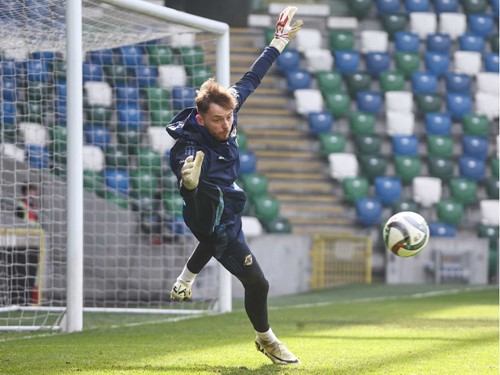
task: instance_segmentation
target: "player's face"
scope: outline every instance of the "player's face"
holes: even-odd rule
[[[217,140],[221,142],[226,141],[229,137],[231,130],[233,122],[233,110],[222,107],[213,103],[209,105],[209,110],[204,114],[197,114],[196,118],[199,124],[205,127],[210,134]]]

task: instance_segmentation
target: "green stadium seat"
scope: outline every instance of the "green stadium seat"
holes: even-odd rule
[[[104,198],[106,188],[104,179],[103,175],[101,171],[96,171],[84,170],[83,175],[83,184],[84,188]]]
[[[418,204],[414,201],[410,199],[405,199],[407,200],[402,199],[404,200],[398,200],[392,203],[392,214],[395,214],[399,212],[410,211],[414,212],[418,212]]]
[[[148,87],[144,89],[145,97],[147,101],[147,108],[150,110],[160,110],[164,109],[171,110],[172,108],[171,95],[170,91],[164,88],[158,87]]]
[[[203,49],[199,46],[181,46],[178,50],[181,59],[181,63],[186,67],[190,67],[196,65],[200,65],[204,63],[204,53]]]
[[[331,153],[336,153],[345,151],[346,140],[344,135],[340,133],[332,132],[325,133],[320,133],[318,137],[320,145],[320,151],[321,155],[326,156]]]
[[[417,110],[420,115],[424,115],[427,113],[436,113],[441,111],[442,104],[440,96],[437,94],[419,94],[415,96]]]
[[[200,87],[207,79],[214,77],[214,73],[210,68],[202,66],[186,66],[186,72],[189,79],[190,85],[196,88]]]
[[[373,134],[375,131],[375,126],[376,120],[374,115],[366,112],[353,111],[349,113],[349,126],[351,134],[355,135],[360,134]]]
[[[67,77],[67,65],[66,61],[63,61],[59,60],[54,63],[53,67],[54,73],[54,79],[56,82],[59,81],[65,81]]]
[[[29,81],[26,83],[27,87],[26,93],[27,95],[26,100],[34,102],[43,102],[47,101],[50,96],[51,98],[52,92],[52,87],[43,82],[35,81]]]
[[[353,31],[339,30],[331,30],[329,36],[330,49],[333,51],[342,50],[351,50],[355,49],[355,37]]]
[[[139,147],[137,155],[137,162],[140,169],[144,171],[145,170],[150,172],[156,175],[159,175],[161,170],[162,164],[162,156],[159,151],[150,148],[144,147]]]
[[[344,117],[349,113],[350,105],[351,101],[349,96],[347,93],[339,92],[330,92],[325,94],[325,101],[327,109],[331,112],[334,118],[337,119]]]
[[[347,2],[349,10],[351,15],[359,19],[361,19],[365,18],[370,15],[373,3],[373,1],[371,0],[351,0]]]
[[[18,142],[19,140],[18,141],[17,127],[15,123],[11,123],[5,122],[1,123],[0,121],[0,130],[2,134],[3,140],[5,142],[14,144]]]
[[[43,124],[45,120],[45,111],[43,107],[41,102],[35,102],[30,101],[22,103],[22,117],[23,121],[28,122]]]
[[[342,83],[343,83],[341,74],[335,71],[317,71],[316,74],[316,79],[318,86],[319,90],[325,95],[326,93],[337,92],[342,92]]]
[[[488,199],[493,199],[498,200],[499,198],[499,179],[494,176],[489,176],[485,181],[485,185]]]
[[[265,223],[265,228],[268,233],[291,233],[292,231],[292,226],[289,220],[280,216],[279,215],[276,219],[272,220],[269,222]]]
[[[118,127],[116,133],[119,146],[124,147],[129,155],[133,154],[133,155],[137,154],[139,148],[141,144],[141,135],[139,130],[131,128],[127,129],[126,128]]]
[[[184,203],[183,199],[178,192],[169,192],[163,195],[163,207],[167,215],[174,217],[181,215],[183,210]]]
[[[147,52],[148,56],[149,64],[154,66],[167,65],[173,64],[173,53],[170,47],[163,45],[149,45],[145,48],[147,48]]]
[[[398,71],[384,71],[379,74],[379,83],[381,91],[384,93],[388,91],[405,91],[405,78],[404,74]]]
[[[492,52],[494,52],[498,53],[499,51],[499,34],[497,33],[495,33],[488,38],[490,46]]]
[[[115,189],[109,189],[105,191],[105,197],[107,201],[109,201],[114,204],[120,208],[127,210],[129,209],[129,199],[121,194],[115,191],[112,191]]]
[[[179,184],[176,176],[172,171],[172,170],[168,168],[169,169],[162,169],[160,176],[160,185],[161,189],[165,192],[178,191],[179,187]]]
[[[264,226],[271,222],[279,217],[280,209],[280,205],[279,200],[275,197],[271,195],[261,195],[257,196],[252,200],[254,208],[255,216],[261,221]]]
[[[489,134],[489,120],[485,115],[469,113],[465,114],[462,120],[463,131],[465,135],[488,136]]]
[[[112,109],[102,106],[89,106],[84,109],[87,121],[94,125],[100,125],[109,126],[112,116]]]
[[[421,161],[418,157],[404,156],[396,156],[394,159],[395,175],[399,177],[404,185],[410,185],[414,178],[421,175]]]
[[[66,164],[67,139],[67,128],[63,126],[53,125],[49,130],[50,141],[49,146],[49,150],[55,163]]]
[[[159,200],[157,199],[146,196],[142,197],[138,197],[137,199],[133,200],[132,204],[134,209],[135,210],[142,213],[152,213],[153,211],[157,211],[160,209]]]
[[[421,59],[418,53],[397,51],[396,50],[394,60],[395,58],[395,64],[396,70],[402,73],[405,77],[405,79],[409,79],[413,73],[419,70],[420,66]]]
[[[126,66],[116,64],[114,65],[108,65],[104,67],[105,74],[106,76],[106,80],[111,86],[115,86],[120,84],[124,84],[128,79],[128,74]]]
[[[258,196],[267,195],[268,189],[268,179],[265,175],[254,173],[250,173],[248,174],[243,174],[240,178],[241,182],[243,186],[242,186],[246,194],[249,199],[253,199]]]
[[[453,157],[453,140],[451,136],[437,135],[429,135],[427,138],[427,154],[430,156],[436,156],[449,158]]]
[[[449,183],[450,197],[455,201],[460,203],[465,206],[470,205],[468,204],[476,203],[478,199],[477,194],[477,182],[473,180],[462,178],[456,177],[458,178],[452,178]]]
[[[155,110],[151,110],[150,112],[151,120],[151,126],[165,126],[172,120],[175,115],[175,111],[168,109],[159,109]]]
[[[464,13],[468,14],[481,13],[485,13],[488,7],[488,1],[486,0],[461,0],[462,10],[463,8]]]
[[[388,166],[388,162],[387,158],[381,155],[361,155],[358,157],[362,174],[371,181],[375,178],[380,176],[384,176],[386,172]]]
[[[464,210],[463,205],[453,200],[447,199],[449,200],[443,200],[439,201],[436,205],[437,216],[439,221],[447,224],[456,225],[460,224],[462,222],[464,214]]]
[[[248,147],[248,136],[242,130],[238,130],[237,135],[237,141],[239,149],[243,151],[246,151]]]
[[[490,159],[490,167],[492,175],[496,177],[498,180],[499,176],[499,158],[497,157]]]
[[[159,186],[158,179],[156,175],[150,171],[146,169],[137,168],[130,171],[130,177],[132,190],[131,191],[131,195],[136,198],[143,197],[148,197],[153,198],[157,195]]]
[[[356,149],[356,153],[359,155],[379,155],[381,150],[382,141],[381,137],[377,134],[359,134],[354,137],[354,141]]]
[[[349,94],[353,97],[360,91],[365,91],[370,90],[372,81],[370,75],[364,72],[353,72],[351,73],[346,73],[344,78]]]
[[[129,163],[127,149],[123,147],[107,147],[105,151],[105,159],[106,167],[111,168],[127,168]]]
[[[395,33],[399,31],[405,31],[407,27],[408,21],[407,15],[402,13],[395,13],[391,14],[383,14],[380,18],[383,29],[387,32],[390,38],[393,39]]]
[[[499,235],[499,227],[497,226],[492,225],[488,225],[481,223],[480,222],[477,226],[477,236],[480,238],[486,238],[495,243],[499,242],[498,241]]]
[[[435,156],[430,156],[432,157],[428,157],[428,164],[427,162],[428,168],[429,176],[434,177],[440,178],[442,182],[448,182],[454,175],[454,167],[455,167],[453,159]]]
[[[367,178],[360,176],[355,177],[347,177],[342,180],[343,194],[346,201],[353,203],[356,199],[360,198],[364,198],[369,196],[369,182]]]

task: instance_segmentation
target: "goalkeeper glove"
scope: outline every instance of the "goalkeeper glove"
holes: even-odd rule
[[[292,40],[303,24],[303,20],[297,20],[291,27],[290,24],[298,8],[294,6],[289,6],[280,13],[278,20],[276,24],[274,38],[269,45],[274,47],[281,53],[284,49],[290,40]]]
[[[198,186],[201,169],[204,157],[204,153],[201,151],[197,151],[195,160],[192,155],[188,156],[185,160],[184,164],[181,169],[182,181],[184,187],[189,190],[194,190]]]

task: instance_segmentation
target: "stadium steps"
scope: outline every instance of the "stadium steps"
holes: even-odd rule
[[[351,229],[352,221],[340,199],[334,195],[334,185],[327,172],[327,165],[318,152],[318,141],[309,135],[304,125],[304,119],[295,114],[293,99],[287,91],[285,80],[273,66],[256,91],[246,102],[238,114],[238,121],[240,128],[248,136],[248,148],[257,155],[257,172],[266,176],[269,180],[268,192],[280,200],[280,214],[291,222],[294,233],[306,234],[327,233],[338,231],[346,232]],[[231,79],[234,83],[245,73],[263,49],[255,44],[263,45],[263,31],[255,29],[231,29]]]

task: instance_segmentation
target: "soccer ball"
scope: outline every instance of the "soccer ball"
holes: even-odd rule
[[[405,211],[394,214],[384,225],[383,234],[383,238],[386,248],[396,255],[402,257],[410,257],[415,255],[425,248],[429,239],[429,228],[424,218],[420,215],[414,212],[409,211]]]

